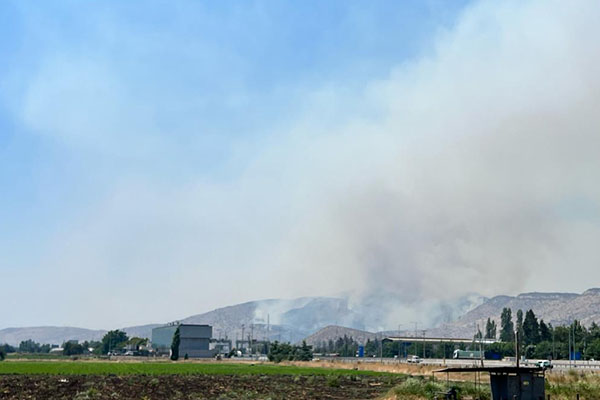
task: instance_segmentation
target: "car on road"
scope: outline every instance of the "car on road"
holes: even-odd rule
[[[550,360],[540,360],[535,364],[539,367],[545,369],[552,369],[553,367],[553,366]]]
[[[407,362],[410,363],[420,363],[422,361],[421,358],[415,355],[407,357]]]

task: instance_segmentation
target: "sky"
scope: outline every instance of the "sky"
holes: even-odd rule
[[[489,296],[534,291],[583,291],[600,283],[600,184],[600,92],[598,28],[600,5],[593,1],[303,1],[58,1],[40,2],[7,0],[0,3],[0,299],[0,327],[54,325],[108,329],[178,319],[218,307],[256,299],[343,295],[355,300],[383,297],[397,313],[393,323],[413,320],[423,304],[451,302],[474,293]]]

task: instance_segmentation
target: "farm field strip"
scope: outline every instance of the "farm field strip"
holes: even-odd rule
[[[110,362],[44,361],[14,361],[0,363],[0,375],[25,375],[34,374],[57,375],[179,375],[197,374],[218,375],[317,375],[321,376],[334,375],[354,376],[358,375],[377,376],[391,375],[390,373],[364,370],[342,369],[335,369],[315,367],[286,366],[269,364],[201,363],[160,363],[130,362],[126,363]]]

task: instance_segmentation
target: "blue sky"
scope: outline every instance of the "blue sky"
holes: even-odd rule
[[[231,165],[232,147],[237,140],[255,142],[294,115],[303,103],[304,94],[327,84],[355,94],[370,80],[388,76],[391,67],[428,49],[434,33],[451,25],[462,4],[458,2],[304,2],[292,4],[283,2],[85,2],[69,1],[40,4],[8,1],[2,5],[0,75],[4,94],[0,111],[1,150],[2,220],[9,222],[2,231],[8,238],[18,233],[44,241],[44,235],[84,208],[111,185],[115,176],[130,173],[171,181],[197,178],[225,179],[243,166],[245,154],[238,154],[240,165]],[[42,108],[51,103],[55,113],[68,113],[70,104],[60,98],[72,94],[72,101],[90,101],[106,83],[102,96],[124,96],[132,115],[117,115],[118,110],[98,111],[97,117],[107,123],[111,131],[124,117],[136,129],[147,121],[153,132],[85,132],[85,123],[76,126],[80,131],[62,134],[23,121],[21,113],[34,79],[58,82],[64,86],[35,96],[53,96],[38,99]],[[154,145],[148,149],[147,134]],[[104,102],[97,108],[112,107]]]
[[[5,307],[0,327],[48,324],[111,328],[131,324],[170,320],[231,303],[259,298],[373,292],[368,276],[381,276],[389,292],[400,286],[412,298],[421,299],[432,275],[448,278],[460,274],[488,295],[530,289],[555,289],[551,282],[507,281],[500,289],[488,283],[491,265],[517,270],[535,260],[544,268],[560,271],[561,260],[576,258],[583,272],[598,256],[590,241],[598,236],[598,197],[589,172],[597,164],[587,142],[596,123],[586,106],[564,116],[575,104],[592,104],[588,88],[595,85],[589,39],[581,32],[598,10],[591,2],[569,11],[558,2],[416,1],[152,1],[148,2],[4,1],[0,6],[0,206],[0,273],[9,283],[0,294],[0,304]],[[133,314],[116,317],[105,309],[129,303]],[[175,296],[187,305],[176,313],[160,296]],[[585,281],[571,281],[568,290],[585,290]],[[564,131],[580,132],[567,141]],[[543,141],[551,150],[545,151],[535,144]],[[574,129],[583,119],[589,128]],[[419,284],[405,284],[406,275]],[[114,290],[124,281],[128,290]],[[212,280],[210,291],[199,289]],[[329,277],[314,283],[321,272]],[[554,127],[539,126],[554,120]],[[546,176],[560,176],[559,183]]]
[[[463,4],[458,2],[426,1],[328,2],[312,1],[291,3],[275,1],[227,2],[163,1],[141,2],[91,2],[63,1],[40,3],[7,1],[1,5],[0,19],[0,82],[3,93],[0,104],[0,205],[1,273],[20,283],[36,276],[35,271],[44,267],[43,257],[51,240],[110,192],[120,177],[131,175],[147,181],[182,182],[198,179],[219,181],[231,179],[241,172],[250,155],[234,150],[237,142],[248,143],[248,152],[303,107],[305,93],[322,86],[333,86],[349,93],[358,93],[368,81],[387,76],[392,66],[428,49],[434,33],[451,25]],[[89,114],[71,122],[69,128],[60,127],[73,111],[73,103],[84,102]],[[28,101],[35,102],[31,117],[23,116]],[[61,116],[58,121],[43,120],[46,112]],[[75,276],[63,283],[75,285]],[[126,124],[128,131],[120,131],[120,124]],[[102,124],[103,130],[87,125]],[[38,85],[43,93],[34,93]],[[27,294],[27,284],[20,289]]]

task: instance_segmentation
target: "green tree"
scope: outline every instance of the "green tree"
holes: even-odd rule
[[[372,341],[368,339],[365,345],[364,351],[366,356],[376,356],[377,354],[378,346],[376,341]]]
[[[7,344],[2,344],[4,345],[0,345],[0,351],[2,351],[5,355],[9,353],[13,353],[16,352],[16,348]]]
[[[19,347],[19,352],[24,353],[39,353],[41,349],[41,345],[38,343],[30,339],[23,341],[20,342]]]
[[[4,350],[5,349],[0,349],[0,361],[3,361],[5,359],[6,355],[6,354]]]
[[[539,324],[532,309],[531,309],[526,312],[522,327],[523,331],[523,341],[524,345],[534,345],[540,342],[540,331]]]
[[[293,346],[288,343],[280,343],[277,341],[271,344],[268,355],[270,361],[278,363],[282,361],[310,361],[313,357],[312,346],[307,345],[304,340],[301,346]]]
[[[591,340],[593,340],[600,339],[600,326],[597,325],[596,322],[592,322],[592,323],[589,328],[589,335]]]
[[[485,337],[487,339],[495,339],[496,337],[496,322],[488,318],[486,323],[486,327],[485,332],[486,330]]]
[[[173,336],[171,347],[171,360],[176,361],[178,360],[179,356],[180,336],[180,329],[178,326]]]
[[[129,339],[126,333],[122,331],[118,330],[114,330],[106,333],[102,339],[102,344],[101,348],[102,350],[102,354],[106,354],[117,349],[122,349],[125,345]]]
[[[313,355],[312,346],[307,345],[306,341],[303,340],[301,345],[296,353],[297,353],[295,359],[299,361],[310,361],[313,359]]]
[[[63,355],[67,355],[68,356],[72,355],[83,354],[84,350],[84,347],[80,344],[70,341],[69,341],[63,344]]]
[[[271,346],[268,356],[269,360],[273,362],[280,363],[278,362],[289,360],[293,360],[294,356],[294,348],[288,343],[280,343],[276,340]]]
[[[543,342],[545,341],[550,342],[552,341],[552,333],[550,327],[545,323],[543,319],[541,319],[539,323],[539,327],[540,341]]]
[[[512,319],[512,312],[510,308],[503,308],[501,315],[501,323],[500,340],[503,342],[514,342],[514,325]]]
[[[541,359],[552,359],[553,357],[552,352],[553,354],[552,342],[550,341],[541,341],[540,343],[535,346],[534,358]]]
[[[593,339],[591,343],[589,343],[586,349],[586,358],[600,359],[600,339]]]

